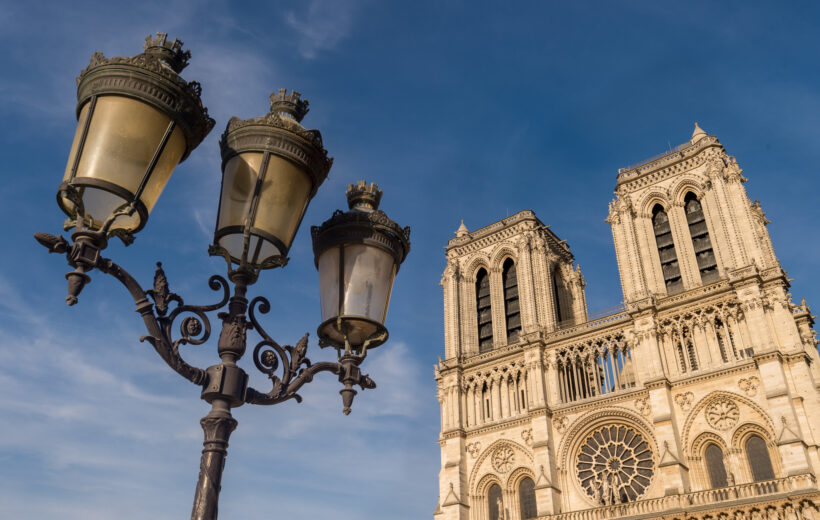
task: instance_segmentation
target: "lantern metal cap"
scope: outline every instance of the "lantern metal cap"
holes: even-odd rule
[[[405,259],[410,249],[410,227],[402,227],[388,217],[384,211],[377,209],[382,193],[374,182],[369,187],[363,179],[355,185],[350,184],[346,192],[351,211],[345,212],[338,210],[320,226],[312,226],[311,231],[316,267],[322,252],[331,247],[341,244],[363,243],[384,249],[392,254],[398,267]],[[372,205],[372,209],[361,209],[365,204]]]
[[[165,113],[179,125],[186,139],[186,149],[181,159],[185,160],[210,132],[215,124],[201,100],[201,85],[196,81],[186,82],[179,74],[191,57],[190,51],[182,50],[183,42],[175,39],[169,43],[166,33],[157,33],[157,37],[147,36],[143,53],[133,57],[118,57],[106,58],[99,50],[92,55],[89,65],[82,71],[77,79],[77,96],[78,102],[76,112],[78,117],[84,105],[94,97],[110,95],[130,97],[146,103]]]
[[[379,188],[377,184],[372,183],[368,186],[365,180],[360,180],[358,183],[349,185],[346,191],[349,209],[367,212],[377,210],[383,193]]]
[[[299,122],[308,111],[308,101],[301,98],[301,93],[293,91],[288,95],[286,89],[280,89],[270,96],[270,113],[259,117],[244,119],[235,116],[230,119],[220,141],[222,168],[232,157],[245,152],[266,152],[286,159],[308,172],[312,180],[311,198],[326,178],[333,163],[333,159],[324,148],[320,131],[313,129],[305,129]]]

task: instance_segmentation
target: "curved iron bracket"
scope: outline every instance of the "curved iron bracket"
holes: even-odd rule
[[[142,317],[148,333],[139,339],[150,343],[161,357],[175,372],[201,387],[206,384],[207,376],[205,371],[189,364],[180,356],[179,347],[186,344],[199,345],[206,342],[211,332],[210,321],[205,313],[224,307],[228,302],[230,295],[228,282],[222,277],[214,275],[209,280],[209,287],[215,291],[223,290],[223,297],[218,303],[202,306],[186,305],[181,297],[169,290],[167,279],[159,262],[154,277],[153,289],[145,291],[127,271],[113,261],[99,255],[107,244],[104,235],[87,231],[78,231],[72,237],[74,243],[69,243],[65,238],[45,233],[36,233],[34,238],[52,253],[65,253],[69,264],[76,269],[66,275],[69,294],[65,301],[70,305],[76,304],[80,293],[85,285],[92,280],[87,273],[95,269],[112,276],[121,282],[130,293],[136,305],[136,310]],[[173,338],[172,329],[175,321],[181,314],[187,314],[180,323],[178,340]],[[177,303],[173,309],[168,309],[171,302]]]
[[[356,392],[351,386],[358,384],[363,390],[375,388],[375,383],[369,376],[362,374],[358,367],[361,359],[348,356],[341,358],[339,363],[323,362],[312,364],[306,356],[309,334],[305,334],[294,346],[281,346],[264,330],[256,316],[256,310],[266,315],[270,310],[270,303],[266,298],[259,296],[251,301],[249,307],[249,318],[255,329],[263,338],[253,349],[253,360],[256,368],[272,381],[272,387],[269,392],[263,393],[248,387],[245,400],[248,404],[268,405],[276,404],[292,399],[301,402],[303,398],[297,393],[304,384],[312,381],[315,374],[322,372],[330,372],[337,375],[345,387],[341,392],[343,397],[344,413],[348,414]],[[281,375],[276,375],[281,368]]]

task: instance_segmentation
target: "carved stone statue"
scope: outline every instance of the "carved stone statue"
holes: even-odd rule
[[[814,506],[807,502],[804,502],[801,508],[801,513],[804,520],[817,520],[818,517],[816,509]]]
[[[794,508],[791,504],[787,504],[784,509],[784,516],[785,520],[798,520],[798,517],[796,512]]]
[[[607,472],[600,477],[595,487],[595,497],[597,502],[605,506],[609,506],[618,503],[618,490],[617,475],[613,472]]]
[[[752,511],[751,516],[751,520],[764,520],[762,513],[758,510],[756,509]]]
[[[736,485],[735,480],[733,473],[729,472],[727,475],[727,483],[728,487],[732,487]]]
[[[767,509],[767,520],[781,520],[781,518],[779,514],[776,509],[774,507]]]
[[[506,520],[503,504],[502,500],[501,498],[497,498],[496,506],[498,515],[497,516],[498,520]]]

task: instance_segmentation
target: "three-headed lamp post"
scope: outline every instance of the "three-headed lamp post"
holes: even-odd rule
[[[311,199],[326,178],[332,164],[318,130],[306,130],[300,123],[309,108],[298,92],[282,89],[271,95],[269,114],[252,119],[231,118],[220,142],[222,161],[222,181],[214,241],[208,252],[227,260],[227,278],[213,274],[208,286],[222,295],[220,301],[211,305],[191,306],[170,290],[161,263],[157,263],[152,289],[144,290],[129,273],[113,261],[101,255],[111,237],[119,237],[127,246],[144,226],[176,165],[188,157],[215,125],[202,104],[200,84],[186,81],[179,75],[191,57],[179,41],[160,33],[146,39],[144,52],[134,57],[106,58],[98,51],[78,79],[77,129],[56,201],[68,217],[64,229],[73,229],[70,240],[41,232],[34,237],[51,252],[65,254],[69,263],[67,304],[74,305],[94,270],[114,276],[131,294],[148,332],[140,341],[147,341],[173,370],[202,388],[201,396],[212,408],[202,420],[205,440],[191,519],[208,520],[217,519],[218,499],[229,437],[237,424],[230,410],[243,404],[273,405],[291,399],[302,401],[297,391],[321,371],[339,376],[344,414],[348,414],[358,385],[361,389],[375,388],[375,382],[359,370],[368,350],[384,343],[389,335],[384,324],[395,275],[409,251],[409,228],[401,228],[377,208],[382,194],[376,185],[361,181],[348,187],[349,212],[336,211],[329,220],[311,229],[321,294],[321,324],[318,329],[319,346],[336,348],[338,361],[311,363],[307,357],[307,334],[293,346],[281,346],[261,326],[258,314],[270,312],[269,300],[259,295],[249,301],[246,292],[263,270],[286,266],[288,251]],[[217,317],[222,323],[217,346],[219,363],[205,369],[189,365],[180,354],[181,345],[203,345],[212,334],[208,313],[225,308]],[[254,365],[272,381],[267,393],[248,386],[248,374],[237,364],[246,351],[246,333],[253,329],[261,338],[251,352]]]

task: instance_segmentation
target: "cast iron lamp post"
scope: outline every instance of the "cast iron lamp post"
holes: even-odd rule
[[[287,265],[287,253],[308,205],[332,165],[317,130],[307,130],[299,123],[309,107],[297,91],[272,93],[270,114],[246,120],[232,117],[220,141],[223,177],[214,242],[208,252],[226,258],[229,279],[214,274],[209,280],[210,289],[223,293],[219,303],[201,306],[187,305],[180,296],[172,292],[159,262],[151,290],[144,290],[128,272],[111,260],[100,256],[110,237],[119,237],[127,246],[141,230],[174,168],[198,146],[214,125],[200,99],[201,87],[178,76],[191,56],[177,39],[170,43],[162,33],[146,39],[144,53],[132,58],[106,58],[98,51],[78,79],[78,126],[57,200],[67,217],[65,229],[74,229],[71,240],[41,232],[34,237],[52,252],[65,254],[73,271],[68,273],[68,305],[73,305],[95,269],[119,280],[131,294],[148,332],[139,340],[149,342],[166,363],[179,374],[202,388],[201,398],[211,404],[211,410],[201,421],[205,438],[192,514],[194,520],[216,520],[221,479],[230,435],[237,425],[230,409],[245,404],[274,405],[290,399],[301,401],[298,390],[321,371],[338,375],[345,414],[349,414],[356,386],[371,390],[376,384],[358,368],[369,350],[384,343],[389,335],[384,325],[394,278],[409,249],[409,227],[401,228],[377,208],[383,192],[363,181],[348,187],[349,212],[336,211],[330,219],[312,230],[315,262],[320,278],[322,322],[318,330],[319,344],[336,348],[338,362],[311,363],[306,356],[307,334],[293,346],[280,346],[261,326],[257,314],[270,312],[269,300],[259,295],[249,302],[245,294],[263,270]],[[189,364],[180,356],[180,346],[205,344],[212,331],[207,313],[228,307],[217,316],[223,323],[217,346],[220,363],[203,370]],[[253,349],[253,364],[273,382],[268,393],[248,387],[248,375],[237,363],[246,351],[246,331],[255,330],[262,338]],[[179,317],[178,338],[172,331]]]

